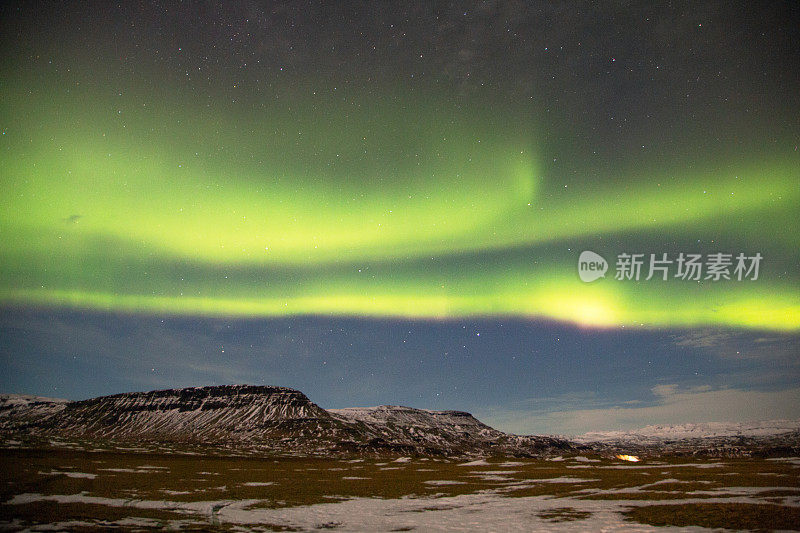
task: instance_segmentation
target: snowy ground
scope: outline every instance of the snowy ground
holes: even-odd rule
[[[621,512],[633,506],[653,503],[634,500],[622,500],[598,501],[563,498],[555,499],[549,496],[510,498],[491,493],[443,497],[385,499],[369,498],[356,498],[345,501],[279,509],[260,509],[254,506],[262,502],[258,500],[232,500],[187,502],[110,499],[80,495],[56,495],[24,494],[16,496],[9,502],[13,505],[43,501],[94,504],[141,509],[154,509],[178,511],[208,516],[211,523],[256,526],[260,524],[280,525],[307,531],[335,529],[339,531],[399,531],[403,530],[436,531],[708,531],[699,527],[653,527],[625,520]],[[671,504],[710,502],[741,503],[760,503],[755,497],[719,498],[690,498],[670,501]],[[567,507],[574,512],[590,513],[588,517],[581,520],[557,520],[539,517],[554,512],[558,515]],[[800,506],[800,501],[795,500],[788,505]]]

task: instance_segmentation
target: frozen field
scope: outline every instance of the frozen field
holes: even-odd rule
[[[357,531],[649,531],[665,525],[675,530],[692,531],[707,528],[800,530],[800,458],[715,460],[672,458],[629,463],[613,459],[577,456],[543,460],[480,458],[468,461],[402,457],[376,459],[240,458],[111,451],[41,450],[0,450],[2,497],[0,527],[6,530],[99,530],[114,527],[125,530],[186,529],[232,531],[297,531],[320,530]]]

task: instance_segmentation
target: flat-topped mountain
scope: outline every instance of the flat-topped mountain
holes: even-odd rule
[[[346,423],[363,426],[367,432],[370,428],[379,429],[375,437],[410,443],[422,443],[433,446],[456,442],[466,443],[483,442],[490,443],[506,437],[504,433],[487,426],[475,418],[469,413],[460,411],[436,411],[397,406],[377,406],[379,407],[332,409],[327,412]]]
[[[71,434],[111,438],[131,437],[179,441],[215,442],[221,440],[251,440],[322,435],[332,430],[333,421],[328,413],[312,402],[301,392],[290,388],[241,385],[185,388],[121,394],[68,403],[54,422],[53,427]]]
[[[116,394],[80,401],[71,401],[13,395],[0,396],[0,433],[37,436],[122,441],[235,445],[279,450],[363,452],[395,451],[399,453],[458,454],[489,451],[520,455],[538,454],[553,448],[563,449],[570,446],[564,441],[543,437],[519,437],[511,436],[485,425],[464,411],[435,411],[396,406],[326,410],[313,403],[300,391],[283,387],[240,385],[226,385]]]

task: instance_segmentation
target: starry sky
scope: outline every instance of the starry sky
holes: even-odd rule
[[[496,428],[523,433],[572,433],[667,423],[800,417],[800,122],[799,7],[790,1],[755,7],[746,3],[438,2],[357,3],[239,1],[222,3],[87,2],[70,6],[16,1],[1,7],[0,126],[0,391],[77,398],[132,390],[243,382],[293,386],[324,407],[400,404],[424,408],[469,410]],[[606,276],[588,283],[580,280],[578,258],[587,249],[608,261]],[[642,254],[641,277],[617,276],[623,254]],[[699,276],[681,276],[682,259],[696,253],[703,264]],[[736,270],[738,258],[758,258],[758,270]],[[724,274],[713,275],[712,259],[725,255]]]

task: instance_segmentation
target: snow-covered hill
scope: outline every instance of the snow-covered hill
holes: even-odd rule
[[[0,429],[12,432],[23,430],[33,435],[116,440],[145,440],[167,442],[212,443],[254,443],[304,439],[325,441],[352,438],[350,431],[299,391],[282,387],[232,385],[226,386],[184,388],[119,394],[72,402],[59,401],[50,403],[45,399],[28,402],[28,408],[16,398],[3,398],[15,408],[0,414]]]
[[[574,438],[578,442],[647,441],[680,440],[688,439],[734,437],[765,437],[781,435],[800,431],[800,419],[796,420],[778,420],[743,422],[721,422],[691,423],[676,425],[650,425],[637,430],[627,431],[612,431],[587,433]]]
[[[0,396],[0,416],[8,415],[16,410],[23,410],[35,408],[43,408],[49,410],[60,410],[70,400],[17,394],[4,394]]]
[[[15,394],[0,395],[0,429],[14,429],[20,431],[35,427],[43,422],[51,419],[63,410],[69,402],[68,400]]]
[[[361,423],[379,432],[381,437],[404,442],[418,442],[429,441],[436,444],[442,441],[464,440],[473,441],[494,441],[506,435],[482,423],[467,412],[457,411],[434,411],[398,406],[377,406],[379,407],[359,408],[331,409],[329,413],[346,423]]]

